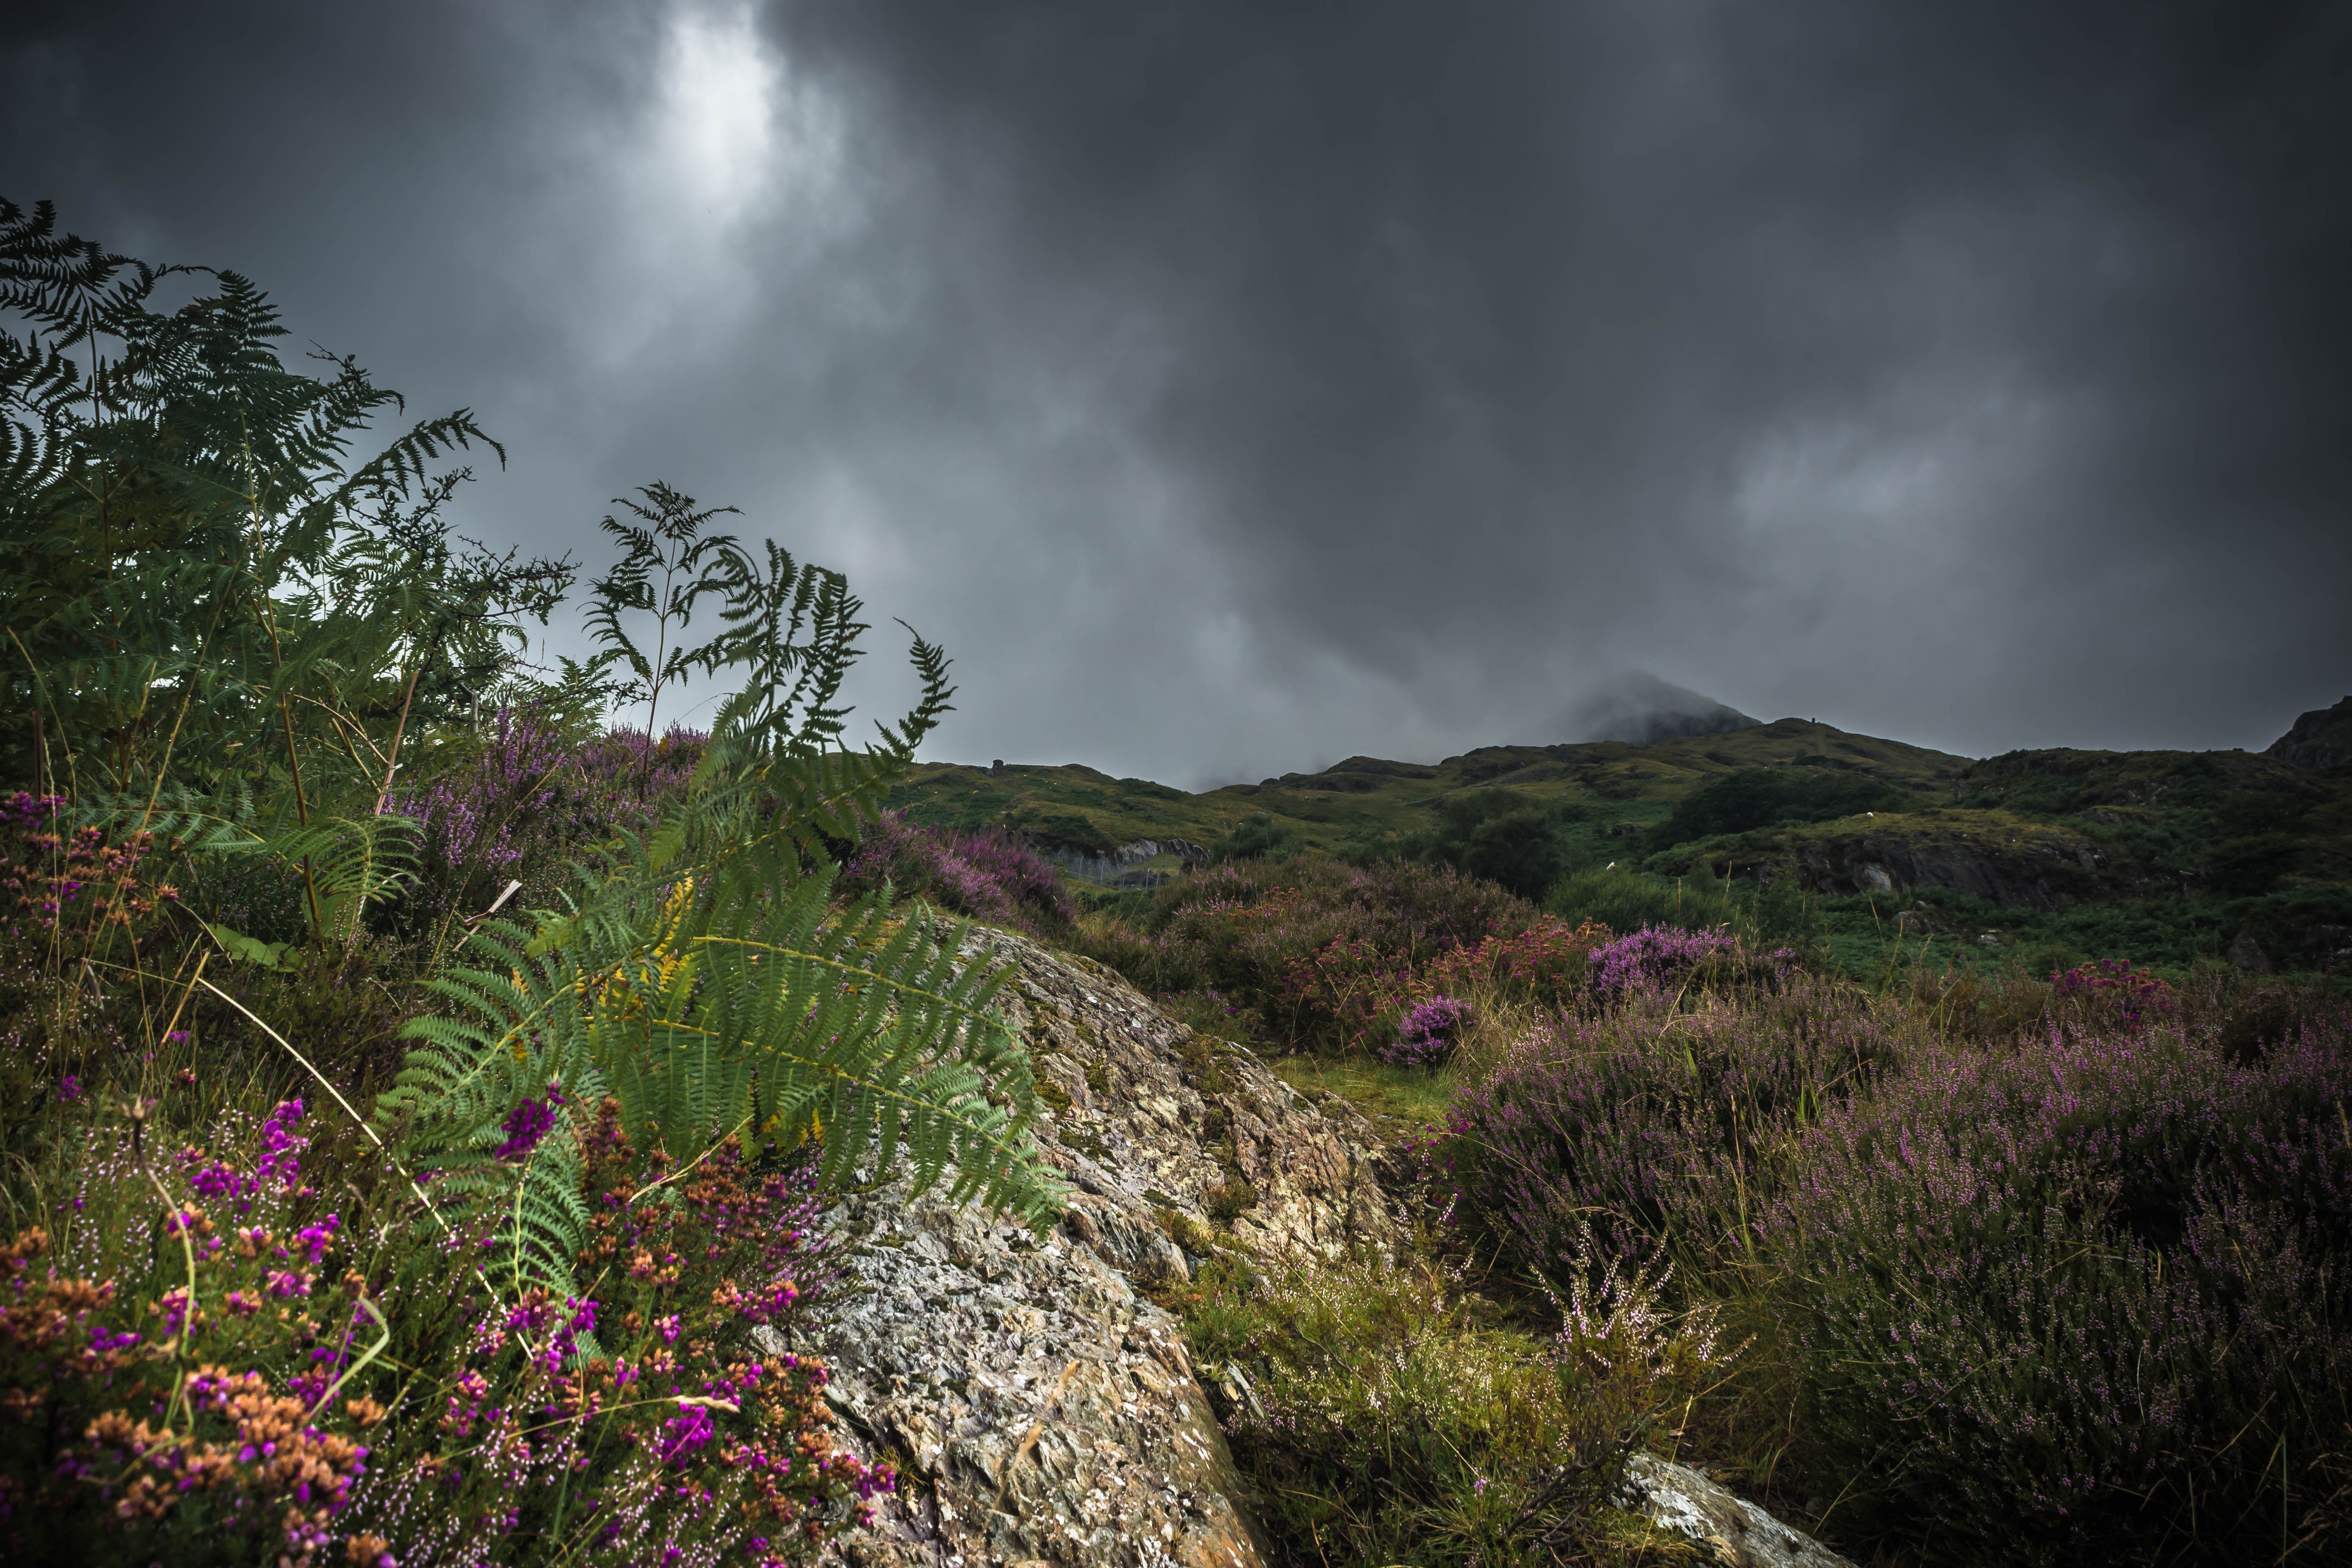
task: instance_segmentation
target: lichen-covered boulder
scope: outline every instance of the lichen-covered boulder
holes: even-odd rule
[[[1811,1537],[1779,1521],[1758,1505],[1736,1496],[1696,1468],[1648,1454],[1635,1454],[1629,1461],[1618,1501],[1661,1529],[1696,1543],[1723,1568],[1854,1568],[1852,1563]]]
[[[841,1550],[850,1563],[970,1568],[999,1563],[1255,1565],[1267,1559],[1249,1503],[1172,1318],[1148,1297],[1152,1287],[1180,1281],[1219,1248],[1386,1247],[1397,1223],[1374,1173],[1370,1131],[1342,1104],[1309,1105],[1243,1048],[1192,1033],[1106,969],[992,931],[984,937],[1014,969],[1001,1005],[1029,1042],[1050,1114],[1039,1122],[1040,1145],[1070,1183],[1074,1199],[1058,1226],[1043,1237],[933,1194],[912,1199],[899,1182],[852,1195],[834,1211],[853,1297],[824,1331],[835,1407],[863,1446],[899,1459],[901,1488]]]

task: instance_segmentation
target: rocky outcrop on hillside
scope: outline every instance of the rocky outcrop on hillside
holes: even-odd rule
[[[1176,857],[1180,863],[1190,866],[1207,862],[1209,853],[1204,847],[1182,838],[1154,839],[1143,838],[1120,845],[1108,851],[1099,851],[1081,846],[1047,844],[1037,847],[1037,853],[1075,876],[1093,881],[1139,886],[1157,886],[1166,876],[1139,868],[1163,854]]]
[[[824,1333],[835,1408],[864,1446],[897,1457],[904,1470],[899,1493],[882,1501],[876,1526],[845,1543],[846,1560],[876,1568],[971,1568],[998,1563],[1255,1565],[1267,1560],[1249,1504],[1174,1321],[1144,1293],[1155,1282],[1182,1279],[1219,1247],[1387,1246],[1397,1224],[1374,1172],[1370,1130],[1341,1102],[1309,1105],[1242,1048],[1205,1038],[1167,1017],[1116,974],[993,931],[987,937],[1015,968],[1002,1004],[1032,1048],[1052,1116],[1040,1121],[1040,1143],[1074,1189],[1069,1211],[1043,1238],[934,1194],[912,1200],[900,1182],[853,1196],[835,1213],[856,1298]]]
[[[1629,1462],[1619,1500],[1659,1527],[1699,1545],[1720,1568],[1853,1568],[1850,1562],[1807,1535],[1777,1520],[1758,1505],[1738,1498],[1694,1468],[1643,1453]]]
[[[875,1525],[843,1539],[839,1557],[860,1568],[1264,1568],[1273,1557],[1176,1321],[1150,1298],[1152,1286],[1182,1280],[1221,1249],[1392,1247],[1402,1223],[1376,1174],[1374,1130],[1340,1099],[1303,1099],[1242,1047],[1202,1037],[1163,1014],[1115,973],[993,931],[983,938],[1013,969],[1001,1005],[1029,1043],[1051,1115],[1039,1122],[1040,1144],[1073,1188],[1064,1218],[1045,1237],[895,1180],[852,1194],[828,1216],[844,1253],[845,1302],[810,1343],[834,1371],[827,1395],[858,1447],[899,1467],[898,1492],[878,1500]],[[1686,1468],[1643,1455],[1630,1469],[1624,1505],[1736,1564],[1764,1568],[1836,1568],[1843,1561]]]
[[[2332,708],[2302,713],[2289,731],[2266,750],[2266,754],[2301,769],[2313,770],[2337,767],[2352,763],[2352,696],[2347,696]]]
[[[2136,868],[2115,866],[2106,851],[2059,831],[2044,829],[1989,833],[1956,829],[1942,831],[1888,831],[1801,841],[1793,850],[1798,876],[1805,890],[1821,893],[1899,895],[1921,887],[1948,889],[2010,909],[2054,910],[2141,891],[2143,879]]]

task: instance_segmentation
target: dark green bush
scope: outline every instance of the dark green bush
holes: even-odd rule
[[[1713,781],[1680,800],[1666,822],[1652,831],[1649,841],[1653,848],[1779,825],[1825,821],[1902,804],[1905,798],[1895,787],[1864,774],[1811,768],[1741,769]]]
[[[1250,815],[1212,847],[1212,859],[1217,862],[1256,859],[1286,859],[1303,852],[1307,847],[1305,838],[1294,825],[1264,812]]]
[[[1407,858],[1448,865],[1466,874],[1496,883],[1522,898],[1536,900],[1561,879],[1582,867],[1590,857],[1581,837],[1571,830],[1586,813],[1571,802],[1541,802],[1505,789],[1465,791],[1442,797],[1436,819],[1429,827],[1407,837],[1402,848]]]
[[[1614,866],[1576,873],[1554,886],[1544,900],[1545,910],[1574,924],[1591,921],[1624,934],[1653,925],[1696,931],[1726,925],[1754,941],[1804,943],[1813,936],[1820,922],[1817,900],[1803,893],[1785,873],[1762,883],[1700,875],[1672,878]]]

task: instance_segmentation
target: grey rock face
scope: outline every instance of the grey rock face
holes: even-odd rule
[[[1370,1131],[1343,1105],[1309,1106],[1244,1049],[1201,1037],[1157,1011],[1120,977],[1010,935],[987,934],[1017,972],[1002,994],[1007,1017],[1028,1038],[1053,1114],[1039,1123],[1040,1143],[1074,1188],[1070,1210],[1045,1238],[933,1194],[910,1201],[901,1181],[849,1198],[834,1212],[856,1296],[821,1334],[835,1406],[863,1446],[902,1463],[901,1490],[880,1506],[875,1526],[843,1543],[845,1561],[876,1568],[1034,1563],[1254,1568],[1268,1555],[1175,1321],[1139,1288],[1185,1277],[1218,1247],[1240,1243],[1259,1250],[1390,1243],[1396,1221],[1374,1174]]]
[[[2257,940],[2249,932],[2241,932],[2229,947],[2225,955],[2228,961],[2242,973],[2252,974],[2269,973],[2273,967],[2270,959]]]
[[[2332,708],[2303,713],[2286,733],[2266,749],[2266,754],[2302,769],[2317,770],[2352,763],[2352,696],[2347,696]]]
[[[1145,838],[1126,843],[1105,854],[1079,847],[1066,845],[1040,847],[1037,853],[1076,876],[1090,880],[1150,887],[1165,879],[1160,874],[1134,869],[1162,853],[1172,855],[1186,864],[1206,863],[1209,852],[1202,846],[1181,838],[1159,840]]]
[[[1758,1505],[1740,1499],[1694,1468],[1643,1453],[1630,1460],[1620,1503],[1657,1525],[1710,1550],[1713,1561],[1728,1568],[1853,1568],[1850,1562],[1805,1534],[1776,1520]]]
[[[1916,888],[1948,888],[2004,907],[2057,910],[2138,889],[2142,881],[2129,871],[2110,868],[2095,850],[2055,834],[2032,836],[2020,842],[1993,845],[1957,836],[1947,839],[1874,832],[1849,838],[1805,843],[1797,851],[1795,868],[1801,885],[1810,891],[1843,894],[1899,892]]]
[[[2352,927],[2329,924],[2314,924],[2304,931],[2302,945],[2305,956],[2314,965],[2322,967],[2342,963],[2352,959]]]

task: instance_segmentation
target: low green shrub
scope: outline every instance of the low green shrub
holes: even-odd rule
[[[1591,922],[1624,933],[1652,926],[1697,931],[1727,927],[1756,943],[1788,943],[1815,957],[1820,918],[1819,901],[1801,892],[1786,875],[1761,882],[1700,875],[1669,878],[1617,865],[1574,875],[1554,885],[1542,902],[1547,911],[1573,923]]]
[[[1462,791],[1440,797],[1436,816],[1429,826],[1406,837],[1401,848],[1406,858],[1453,867],[1463,873],[1497,884],[1522,898],[1533,900],[1587,862],[1590,853],[1583,837],[1570,830],[1587,815],[1581,806],[1568,801],[1540,801],[1507,789]]]
[[[1360,1256],[1334,1260],[1306,1257],[1207,1268],[1185,1306],[1187,1331],[1204,1374],[1225,1393],[1227,1433],[1237,1459],[1264,1499],[1263,1520],[1290,1560],[1368,1564],[1549,1564],[1568,1561],[1594,1532],[1628,1454],[1655,1436],[1731,1359],[1706,1311],[1675,1317],[1661,1309],[1651,1275],[1595,1263],[1570,1274],[1559,1331],[1549,1338],[1507,1326],[1444,1272]]]
[[[1305,851],[1307,842],[1296,826],[1268,813],[1257,812],[1245,817],[1211,847],[1213,861],[1279,860],[1291,858]]]
[[[1669,818],[1648,835],[1651,848],[1779,825],[1827,821],[1902,803],[1905,797],[1895,787],[1866,774],[1811,767],[1742,768],[1708,783],[1678,801]]]

